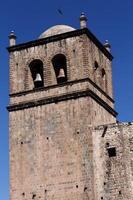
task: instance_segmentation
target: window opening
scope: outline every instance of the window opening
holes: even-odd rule
[[[109,157],[115,157],[116,155],[116,148],[114,147],[109,147],[107,148]]]
[[[35,88],[39,88],[44,86],[43,75],[43,64],[41,60],[35,60],[31,62],[30,65],[30,70],[31,72],[34,85]]]
[[[67,81],[67,69],[66,58],[63,54],[59,54],[55,56],[52,60],[53,65],[56,77],[57,83],[59,84]]]
[[[96,60],[94,64],[94,68],[96,71],[99,66],[98,62]]]
[[[102,68],[102,78],[104,78],[106,74],[105,70],[106,69]]]

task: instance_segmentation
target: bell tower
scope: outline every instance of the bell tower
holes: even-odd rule
[[[70,199],[91,200],[98,200],[96,196],[97,185],[94,180],[94,173],[95,163],[93,159],[93,153],[94,151],[92,139],[92,127],[98,125],[102,125],[116,122],[116,113],[114,109],[114,103],[112,91],[112,68],[111,66],[113,57],[110,52],[110,46],[108,42],[103,45],[90,31],[87,27],[87,19],[83,12],[80,17],[80,29],[75,29],[66,25],[57,25],[43,32],[37,40],[32,41],[25,43],[16,45],[16,37],[12,31],[10,37],[10,46],[8,49],[10,57],[10,103],[8,107],[9,114],[10,140],[10,190],[11,200],[45,200],[66,200]]]

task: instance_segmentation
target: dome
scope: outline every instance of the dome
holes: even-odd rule
[[[72,27],[65,25],[58,25],[54,26],[43,32],[39,37],[39,39],[48,37],[59,34],[72,31],[76,30]]]

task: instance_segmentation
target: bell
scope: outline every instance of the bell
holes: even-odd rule
[[[62,68],[60,68],[59,74],[57,78],[65,78],[65,76],[64,69]]]
[[[60,68],[59,75],[58,74],[57,79],[58,83],[61,83],[66,81],[66,78],[65,73],[63,68]]]
[[[36,77],[34,81],[35,88],[43,87],[43,83],[41,75],[38,73],[37,72]]]
[[[34,81],[35,82],[41,82],[42,80],[41,76],[38,72],[36,75],[36,77]]]

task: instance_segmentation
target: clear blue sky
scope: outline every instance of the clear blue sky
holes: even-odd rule
[[[21,0],[23,1],[15,0],[1,0],[0,3],[0,154],[0,200],[9,200],[9,175],[8,154],[9,150],[8,141],[8,113],[5,109],[9,102],[8,94],[9,92],[9,83],[8,78],[9,74],[8,55],[6,48],[8,45],[8,36],[11,30],[14,30],[18,38],[17,41],[18,44],[36,39],[43,31],[52,26],[58,24],[67,24],[76,28],[79,28],[79,23],[78,19],[81,12],[84,11],[88,18],[88,27],[97,37],[102,43],[107,39],[109,40],[112,46],[112,54],[114,55],[113,68],[113,74],[114,94],[116,103],[115,108],[119,114],[118,119],[121,121],[133,121],[133,49],[133,0],[128,0],[124,1],[120,0],[65,0]],[[62,17],[57,11],[57,9],[61,9],[63,13]]]

